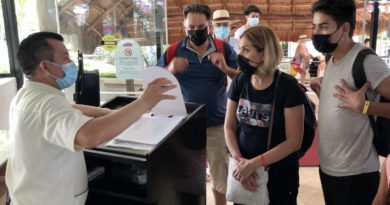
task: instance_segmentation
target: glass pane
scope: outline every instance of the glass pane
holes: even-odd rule
[[[101,101],[105,101],[112,96],[111,92],[123,94],[123,92],[137,91],[141,86],[141,80],[129,81],[130,77],[117,76],[116,67],[116,59],[115,49],[109,49],[106,43],[111,43],[115,44],[124,39],[132,39],[140,45],[141,60],[139,64],[145,67],[151,65],[155,65],[157,62],[156,50],[158,45],[164,45],[167,41],[166,33],[165,8],[165,0],[124,0],[120,1],[106,0],[20,0],[16,2],[16,9],[18,21],[19,37],[21,40],[33,32],[40,31],[52,31],[57,32],[64,36],[66,45],[70,52],[72,59],[77,63],[77,51],[82,50],[84,58],[84,70],[99,70],[100,77]]]
[[[2,53],[0,56],[0,74],[9,74],[10,72],[10,68],[8,54],[8,48],[5,34],[4,19],[3,12],[0,8],[0,49]],[[0,0],[0,7],[1,9],[2,8],[2,4]]]

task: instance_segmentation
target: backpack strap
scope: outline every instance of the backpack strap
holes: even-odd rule
[[[272,133],[273,131],[273,123],[275,114],[276,100],[277,94],[279,91],[279,81],[281,77],[282,73],[277,69],[276,68],[274,76],[274,80],[276,80],[275,88],[274,92],[274,96],[272,108],[270,122],[268,134],[267,145],[267,152],[270,149]]]
[[[225,53],[224,46],[225,42],[219,39],[215,38],[213,38],[216,48],[217,52],[220,52],[224,54],[225,57]]]
[[[367,48],[360,51],[355,59],[355,60],[352,67],[352,75],[354,82],[356,88],[360,89],[367,81],[366,75],[364,69],[364,64],[363,64],[366,57],[366,56],[371,55],[378,55],[371,49]],[[375,121],[374,116],[370,115],[368,115],[371,126],[373,130],[374,136],[377,135],[378,131]],[[368,100],[367,95],[365,95],[365,99]]]
[[[364,69],[364,65],[363,63],[367,55],[376,55],[376,53],[371,49],[362,49],[358,54],[353,64],[352,69],[352,76],[354,80],[355,87],[359,89],[364,85],[367,81]]]
[[[176,52],[180,42],[182,41],[177,41],[179,42],[176,42],[167,48],[166,55],[166,62],[168,66],[169,64],[174,57],[176,56]]]

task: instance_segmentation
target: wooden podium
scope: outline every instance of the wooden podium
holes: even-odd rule
[[[186,107],[188,115],[169,135],[151,150],[138,150],[125,148],[109,147],[103,144],[93,149],[88,149],[84,151],[85,158],[89,177],[89,192],[86,205],[103,205],[112,204],[119,205],[123,204],[130,205],[147,205],[151,204],[162,205],[206,205],[206,186],[205,182],[206,176],[206,114],[204,105],[186,103]],[[135,100],[135,98],[129,97],[116,97],[102,106],[108,108],[117,109]]]

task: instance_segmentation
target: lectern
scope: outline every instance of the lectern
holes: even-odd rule
[[[204,105],[190,103],[186,103],[186,107],[188,115],[176,128],[172,130],[168,136],[150,150],[143,150],[113,147],[109,147],[104,144],[92,149],[87,149],[84,153],[87,166],[89,182],[89,193],[86,205],[114,204],[119,205],[123,204],[130,205],[206,205],[206,186],[205,182],[206,176],[205,170],[206,156],[206,114]],[[135,98],[129,97],[116,97],[102,106],[108,108],[117,109],[135,100]]]

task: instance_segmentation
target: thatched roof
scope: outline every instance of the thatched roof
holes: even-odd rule
[[[90,51],[100,44],[100,40],[103,35],[103,21],[109,16],[115,16],[116,29],[120,31],[122,37],[136,38],[143,45],[147,45],[153,42],[149,39],[155,39],[154,29],[149,29],[154,27],[154,19],[160,19],[149,12],[140,10],[135,11],[134,1],[122,0],[88,0],[89,9],[87,18],[82,26],[76,24],[76,16],[74,10],[74,6],[86,2],[83,0],[71,0],[69,1],[59,1],[60,10],[59,15],[61,23],[61,32],[75,33],[84,37],[79,41],[79,47],[86,51]],[[282,41],[296,41],[299,35],[304,34],[311,36],[312,30],[312,16],[310,10],[312,4],[315,0],[198,0],[197,2],[209,5],[212,10],[221,9],[228,9],[232,19],[239,21],[233,25],[237,27],[245,24],[245,18],[242,12],[247,5],[254,4],[258,6],[262,13],[260,19],[262,25],[266,25],[275,31]],[[191,0],[167,0],[168,30],[168,43],[172,43],[182,38],[184,34],[182,11],[185,5],[194,2]],[[362,33],[362,22],[364,17],[363,6],[363,0],[357,0],[357,23],[355,33],[358,35]],[[381,11],[380,18],[379,30],[383,31],[387,29],[387,22],[390,16],[387,9],[390,3],[381,3],[385,8],[386,12]],[[371,15],[367,11],[366,16],[367,22],[365,30],[369,35]],[[143,4],[150,1],[140,1],[136,4]],[[370,11],[372,2],[370,0],[368,11]],[[135,13],[141,13],[141,16],[135,16]],[[167,19],[161,19],[163,23]],[[160,10],[159,13],[165,13]]]
[[[312,31],[312,24],[311,5],[316,0],[206,0],[199,1],[208,4],[213,11],[219,9],[224,9],[228,10],[232,19],[239,21],[233,25],[238,27],[245,24],[245,18],[242,13],[245,7],[250,4],[253,4],[259,7],[262,13],[260,17],[261,24],[268,26],[277,33],[278,37],[283,41],[296,41],[299,35],[304,34],[308,35],[310,38]],[[168,20],[169,42],[173,42],[181,38],[184,34],[182,26],[182,19],[183,19],[181,11],[186,4],[192,3],[192,0],[168,0]],[[362,32],[362,21],[364,17],[364,0],[356,0],[357,10],[357,23],[355,33],[355,35],[360,35]],[[387,29],[387,22],[389,18],[389,13],[381,11],[379,30],[383,31]],[[371,15],[367,11],[366,15],[367,23],[365,27],[366,35],[369,35],[371,23]],[[372,10],[372,2],[370,2],[368,6],[368,11]],[[389,3],[381,3],[381,5],[389,6]]]

